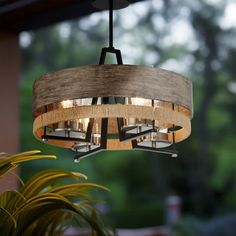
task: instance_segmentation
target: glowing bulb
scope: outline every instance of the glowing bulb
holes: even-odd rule
[[[71,100],[65,100],[61,102],[62,107],[65,108],[69,108],[73,107],[73,101]]]
[[[168,133],[168,128],[163,128],[158,131],[161,133]]]
[[[147,106],[151,106],[151,100],[150,99],[136,98],[131,98],[131,104],[134,105]]]
[[[95,134],[98,133],[99,133],[99,125],[97,121],[95,124]]]
[[[92,98],[86,98],[84,99],[76,99],[75,102],[77,106],[90,105],[92,104]]]
[[[83,119],[79,119],[79,123],[81,123],[83,127],[83,129],[84,131],[88,129],[87,128],[89,123],[89,118],[85,118]]]

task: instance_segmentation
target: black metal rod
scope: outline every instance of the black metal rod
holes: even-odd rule
[[[175,143],[176,145],[175,134],[175,124],[173,124],[173,125],[172,129],[173,127],[172,137],[173,141],[174,149],[176,149]],[[175,108],[175,104],[172,104],[172,109],[174,112]]]
[[[109,0],[109,47],[113,48],[113,0]]]
[[[152,126],[154,132],[155,129],[155,120],[152,120]],[[154,100],[152,98],[152,106],[154,109]]]
[[[102,149],[106,149],[107,147],[107,143],[108,127],[108,118],[102,118],[101,131],[101,147]],[[109,97],[103,97],[102,100],[102,104],[109,104]]]
[[[92,133],[94,125],[95,118],[94,120],[94,118],[90,118],[89,121],[86,134],[86,139],[85,137],[86,142],[91,142]],[[92,98],[92,105],[93,105],[97,104],[98,100],[98,98]]]
[[[94,149],[93,149],[87,152],[81,153],[83,152],[78,152],[79,154],[74,157],[74,161],[77,162],[81,161],[80,160],[84,158],[100,152],[103,150],[99,147]]]
[[[178,155],[178,151],[173,149],[165,148],[158,148],[150,147],[146,146],[138,145],[137,140],[133,140],[132,143],[133,150],[134,149],[138,150],[142,150],[149,151],[159,153],[173,155]]]
[[[47,126],[44,126],[43,131],[43,135],[41,138],[42,140],[47,141],[45,138],[42,138],[45,137],[46,137],[47,133]],[[47,113],[47,106],[45,106],[45,113]]]
[[[48,135],[46,135],[44,136],[43,134],[42,139],[49,140],[54,140],[65,141],[69,141],[82,142],[86,142],[86,140],[81,138],[63,137],[65,136]]]
[[[173,153],[172,156],[173,157],[178,157],[178,154],[176,148],[175,132],[175,127],[176,129],[175,124],[173,124],[173,130],[172,135],[173,143],[172,147],[173,145],[173,150],[177,153]],[[172,110],[175,111],[175,104],[172,104]]]

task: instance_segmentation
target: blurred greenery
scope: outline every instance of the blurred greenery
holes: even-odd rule
[[[236,210],[236,148],[235,144],[236,136],[236,94],[230,92],[229,83],[235,81],[235,74],[236,46],[235,42],[236,30],[235,26],[225,27],[222,22],[227,9],[233,1],[219,1],[198,0],[194,1],[166,0],[153,0],[133,5],[129,8],[115,14],[115,45],[122,50],[125,64],[140,64],[157,66],[183,73],[192,79],[194,88],[194,117],[192,121],[192,134],[190,138],[177,146],[180,153],[179,158],[173,159],[160,154],[136,151],[128,152],[103,152],[82,160],[79,165],[73,163],[74,152],[49,146],[35,140],[32,134],[32,111],[31,107],[32,85],[35,80],[46,72],[54,71],[64,68],[98,63],[100,50],[107,43],[107,30],[106,13],[97,13],[87,17],[66,22],[41,29],[22,33],[22,70],[20,107],[21,111],[21,150],[39,149],[58,156],[58,162],[40,161],[24,165],[20,171],[24,180],[37,171],[53,167],[62,167],[67,169],[80,171],[89,176],[91,180],[106,186],[113,191],[110,195],[100,196],[109,206],[109,214],[118,227],[140,227],[160,225],[165,224],[165,200],[168,195],[178,195],[182,198],[183,215],[190,214],[197,218],[205,220],[224,213],[229,213]],[[28,44],[24,44],[24,40],[28,39]]]

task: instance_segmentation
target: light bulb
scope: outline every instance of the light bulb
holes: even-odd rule
[[[83,99],[76,99],[75,102],[77,106],[91,105],[92,103],[92,98],[85,98]]]
[[[152,101],[149,99],[139,98],[135,97],[137,98],[131,98],[131,100],[130,98],[131,102],[132,105],[147,106],[151,106],[152,105]]]
[[[81,128],[85,131],[86,131],[90,120],[89,118],[85,118],[83,119],[79,119],[79,123],[81,123],[83,128]]]
[[[69,108],[73,107],[73,101],[71,100],[65,100],[61,102],[62,108]]]
[[[163,128],[159,130],[160,133],[164,133],[167,134],[168,132],[168,128]]]

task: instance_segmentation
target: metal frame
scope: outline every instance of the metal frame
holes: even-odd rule
[[[117,120],[118,132],[120,141],[131,140],[133,149],[137,149],[155,152],[159,153],[168,154],[174,157],[178,157],[178,152],[176,151],[175,136],[174,129],[175,131],[175,126],[173,123],[173,144],[170,146],[173,148],[156,148],[139,145],[136,139],[138,137],[143,136],[148,133],[158,131],[155,127],[155,122],[153,119],[153,124],[151,128],[145,131],[135,134],[127,134],[122,128],[124,124],[124,118],[118,117]],[[122,55],[120,50],[116,49],[113,45],[113,10],[114,6],[113,0],[109,0],[109,46],[102,49],[100,56],[99,65],[104,65],[105,63],[106,57],[108,53],[115,54],[118,65],[123,65]],[[101,142],[99,147],[84,153],[78,151],[78,155],[74,159],[76,163],[82,158],[99,152],[107,148],[108,124],[108,118],[101,118]],[[65,137],[52,135],[47,135],[47,127],[44,127],[44,133],[41,138],[44,141],[51,139],[58,140],[69,141],[90,143],[94,124],[94,118],[90,118],[87,130],[85,139]],[[102,97],[102,104],[109,104],[109,97]],[[91,105],[95,105],[98,101],[98,97],[93,97]],[[118,103],[118,99],[123,99],[118,97],[114,97],[116,103]],[[174,104],[172,104],[173,111],[175,108]],[[152,100],[152,106],[154,106],[154,100]],[[47,108],[45,108],[45,112],[47,112]]]
[[[148,147],[140,145],[138,145],[136,140],[134,140],[133,139],[132,144],[133,149],[139,150],[143,150],[148,151],[159,153],[171,155],[173,157],[177,157],[178,155],[178,151],[174,149],[168,148],[158,148]]]
[[[168,154],[172,156],[173,157],[178,157],[178,151],[176,149],[175,134],[174,132],[176,128],[174,124],[173,125],[172,130],[173,128],[172,136],[172,140],[173,142],[171,146],[167,148],[156,148],[143,146],[138,144],[137,140],[132,140],[132,145],[133,149],[149,151],[165,154]],[[176,109],[175,108],[175,104],[172,104],[172,110]],[[153,129],[151,130],[155,131],[154,122],[153,125]],[[152,101],[152,105],[154,105],[154,101]]]
[[[119,130],[119,137],[120,141],[125,141],[132,140],[138,137],[143,136],[146,134],[147,134],[155,130],[155,127],[154,126],[151,128],[145,131],[137,133],[138,134],[127,134],[122,128],[124,125],[124,119],[122,118],[117,118],[118,132]],[[152,105],[154,106],[153,99],[152,101]]]

